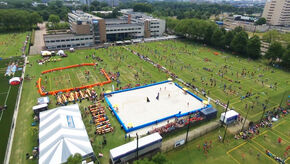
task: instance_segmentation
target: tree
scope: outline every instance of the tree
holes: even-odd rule
[[[217,27],[216,25],[211,23],[212,22],[206,22],[207,27],[206,25],[205,28],[204,42],[208,44],[211,44],[211,39],[214,32],[214,31]]]
[[[229,48],[232,41],[234,37],[234,32],[233,31],[230,31],[226,32],[225,36],[225,40],[224,41],[225,47],[228,47]]]
[[[73,155],[70,155],[67,160],[66,164],[80,164],[82,162],[82,158],[81,154],[77,153]]]
[[[136,12],[150,12],[148,13],[152,12],[152,5],[151,4],[143,3],[138,3],[133,6],[133,10]]]
[[[132,164],[166,164],[170,163],[164,154],[160,153],[157,153],[157,154],[153,156],[151,160],[150,160],[147,158],[142,159],[140,160],[134,161],[134,163]]]
[[[262,39],[266,42],[271,43],[279,40],[280,36],[280,33],[276,30],[271,30],[269,31],[264,34]]]
[[[169,162],[166,158],[164,154],[160,153],[158,153],[152,157],[152,161],[157,164],[167,164]]]
[[[249,57],[253,59],[257,59],[261,57],[261,50],[260,52],[261,45],[260,38],[258,36],[254,35],[253,37],[249,39],[248,43],[248,47],[247,48],[248,52],[247,53]]]
[[[290,63],[289,65],[290,61],[290,45],[288,45],[287,48],[284,53],[282,57],[282,65],[287,68],[289,69],[290,67]]]
[[[244,56],[246,55],[247,51],[248,36],[246,32],[242,31],[240,32],[238,32],[234,37],[230,45],[231,49],[236,52]]]
[[[240,26],[239,26],[235,28],[234,31],[236,33],[242,32],[243,30],[244,29]]]
[[[60,19],[58,15],[52,14],[49,16],[48,22],[50,22],[54,24],[56,24],[60,22]]]
[[[281,44],[282,43],[277,42],[273,42],[269,47],[268,51],[266,52],[265,57],[268,59],[270,59],[270,62],[274,62],[279,58],[281,58],[284,52],[284,50]]]
[[[261,25],[266,24],[266,19],[262,17],[258,19],[255,23],[255,25]]]
[[[225,45],[225,38],[224,34],[220,28],[217,28],[214,32],[211,38],[211,41],[212,45],[213,45],[217,47],[223,48]]]

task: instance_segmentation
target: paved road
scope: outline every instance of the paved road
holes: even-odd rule
[[[36,30],[35,32],[35,36],[34,45],[30,47],[30,55],[40,54],[40,50],[41,52],[43,47],[44,47],[44,43],[43,34],[46,34],[46,30],[45,23],[41,23],[43,24],[38,24],[38,25],[40,29],[41,30]]]

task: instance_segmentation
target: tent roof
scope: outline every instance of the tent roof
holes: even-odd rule
[[[238,116],[240,114],[238,113],[234,110],[230,110],[226,112],[226,118],[230,118],[234,116]],[[222,115],[223,118],[225,114],[224,112],[220,115]]]
[[[88,154],[93,153],[93,150],[86,131],[80,112],[78,104],[77,104],[67,106],[55,108],[44,112],[40,112],[39,137],[39,164],[54,163],[62,163],[66,162],[68,157],[73,154],[79,153],[83,156]]]
[[[132,151],[136,150],[137,148],[137,141],[136,139],[130,142],[117,147],[110,150],[110,154],[113,159],[120,156]],[[162,138],[159,133],[153,133],[153,134],[140,138],[138,142],[139,146],[138,144],[139,148],[140,148],[156,141],[162,140]]]
[[[40,104],[46,104],[50,102],[49,97],[41,97],[37,99],[39,105]]]
[[[216,113],[218,111],[216,109],[212,108],[207,108],[202,110],[201,109],[201,113],[205,114],[203,115],[208,115],[212,113]]]

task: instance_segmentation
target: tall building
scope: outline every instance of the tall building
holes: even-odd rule
[[[290,0],[267,0],[266,4],[265,5],[262,17],[266,18],[268,24],[273,25],[278,25],[289,26],[290,24]]]

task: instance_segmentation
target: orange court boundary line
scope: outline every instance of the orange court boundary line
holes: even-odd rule
[[[104,75],[107,80],[107,81],[96,83],[88,85],[81,86],[79,87],[71,88],[56,90],[45,92],[42,91],[41,80],[43,79],[39,78],[37,82],[37,86],[36,86],[41,96],[50,95],[54,95],[60,92],[67,92],[75,90],[91,88],[97,86],[103,86],[103,85],[111,83],[111,80],[107,74],[104,69],[101,69],[101,71]],[[70,65],[72,66],[62,67],[56,68],[48,70],[42,72],[42,74],[44,74],[48,73],[65,69],[73,68],[77,67],[86,66],[95,66],[95,63],[82,63],[84,64]]]

